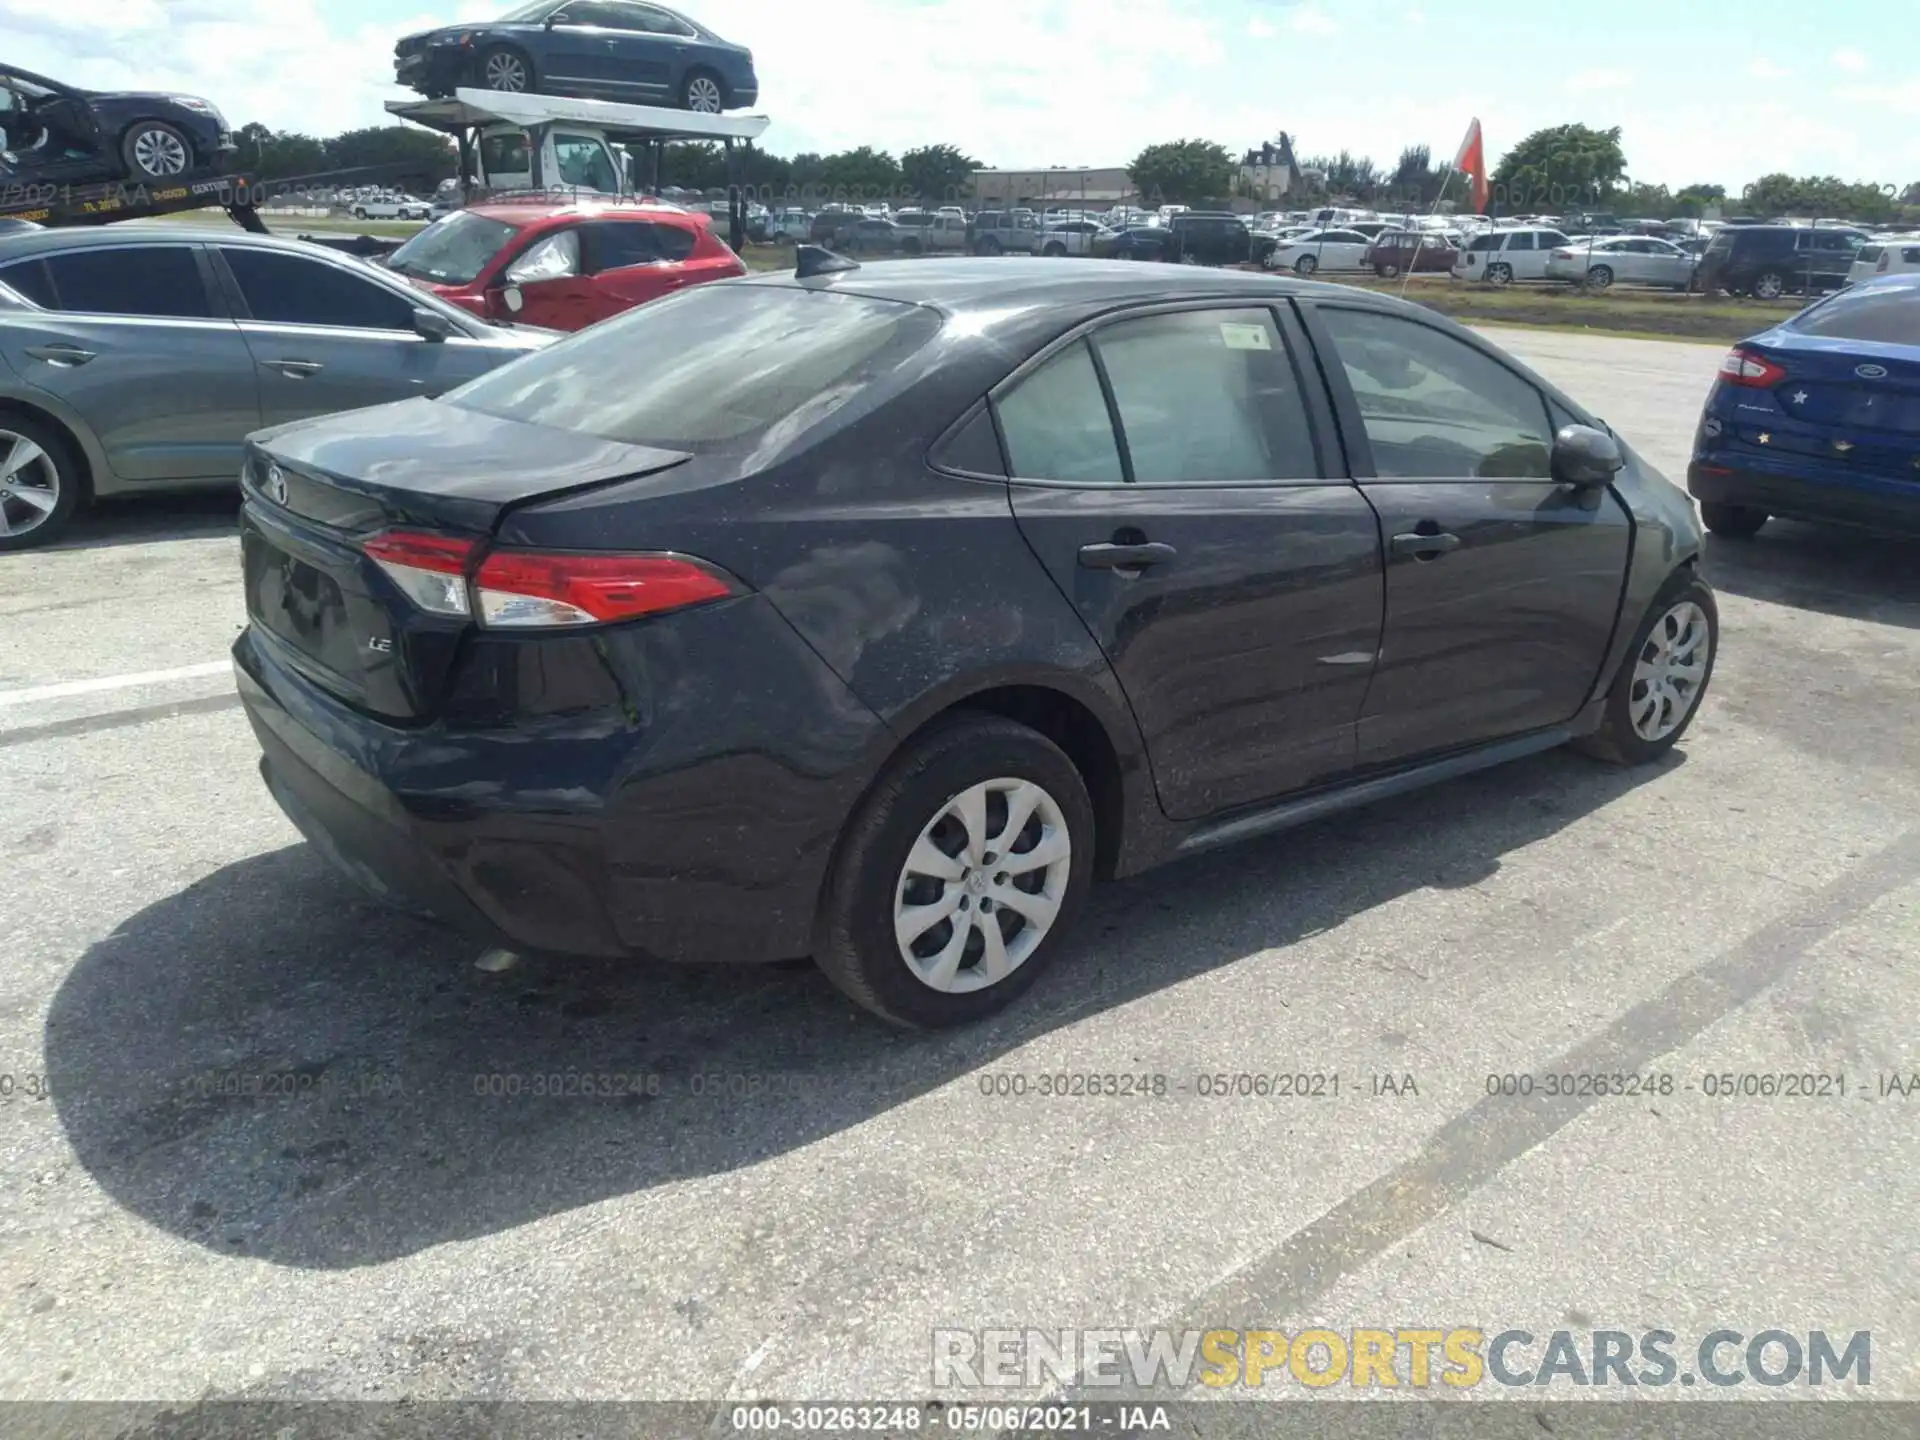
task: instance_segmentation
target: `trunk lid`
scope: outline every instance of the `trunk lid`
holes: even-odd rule
[[[1770,338],[1774,343],[1749,346],[1786,368],[1787,378],[1772,390],[1782,412],[1804,423],[1839,432],[1841,440],[1859,431],[1858,438],[1920,437],[1920,360],[1915,360],[1913,347],[1789,334]]]
[[[243,478],[242,549],[248,619],[276,654],[319,686],[356,707],[398,722],[424,720],[436,707],[470,619],[429,613],[411,601],[362,547],[376,533],[399,529],[480,542],[490,538],[511,508],[672,469],[690,458],[686,453],[634,445],[498,418],[421,398],[270,430],[253,437]]]

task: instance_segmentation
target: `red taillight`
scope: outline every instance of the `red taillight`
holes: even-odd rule
[[[1727,383],[1752,388],[1768,388],[1783,381],[1787,374],[1785,369],[1755,352],[1736,347],[1723,358],[1720,369],[1720,378]]]
[[[488,627],[526,629],[573,627],[630,620],[740,593],[740,586],[722,571],[691,558],[669,554],[556,553],[507,550],[491,552],[474,569],[481,541],[414,531],[386,531],[364,540],[362,549],[417,606],[433,614],[477,618]]]
[[[465,575],[479,545],[476,540],[418,532],[386,531],[364,540],[362,548],[415,604],[434,615],[469,616],[471,611]]]
[[[545,628],[578,626],[629,620],[740,593],[732,579],[698,561],[675,555],[562,554],[504,550],[487,556],[473,579],[480,617],[487,626],[499,628]]]

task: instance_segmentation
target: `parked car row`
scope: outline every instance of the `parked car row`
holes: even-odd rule
[[[22,228],[0,238],[0,550],[47,542],[89,499],[133,492],[231,485],[244,436],[263,425],[444,391],[557,337],[673,292],[746,272],[703,216],[672,207],[517,201],[474,205],[425,228],[378,265],[317,245],[230,230]]]

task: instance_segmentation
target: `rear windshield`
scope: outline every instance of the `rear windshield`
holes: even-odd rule
[[[388,257],[387,267],[395,272],[441,284],[466,285],[474,280],[517,230],[509,224],[469,211],[459,211],[447,216],[417,233]]]
[[[940,328],[937,313],[917,305],[792,287],[721,282],[638,307],[447,393],[446,402],[493,416],[635,444],[699,453],[742,448],[780,448],[844,408],[924,346]]]
[[[1920,285],[1901,285],[1843,290],[1810,307],[1789,322],[1789,329],[1807,335],[1889,344],[1920,345]]]

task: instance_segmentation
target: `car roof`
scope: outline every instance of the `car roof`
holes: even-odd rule
[[[948,314],[996,311],[1046,305],[1103,307],[1159,301],[1224,298],[1265,304],[1290,293],[1337,294],[1343,298],[1372,299],[1370,292],[1259,272],[1128,261],[1082,260],[1069,267],[1051,259],[1023,257],[955,258],[879,262],[799,280],[792,272],[763,273],[728,283],[743,285],[826,289],[931,307]]]
[[[189,243],[216,243],[223,246],[282,250],[297,253],[351,259],[357,258],[340,250],[279,235],[264,235],[239,229],[192,225],[124,225],[43,229],[0,235],[0,263],[55,252],[124,248],[130,245],[161,245]]]
[[[674,205],[630,202],[557,201],[531,199],[523,200],[482,201],[465,207],[468,211],[515,225],[524,226],[543,221],[576,217],[610,219],[686,219],[698,214]]]

